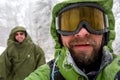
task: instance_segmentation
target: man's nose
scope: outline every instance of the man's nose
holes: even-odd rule
[[[84,27],[82,28],[81,29],[78,33],[75,34],[76,37],[80,36],[78,37],[83,37],[83,38],[89,35],[90,34]]]

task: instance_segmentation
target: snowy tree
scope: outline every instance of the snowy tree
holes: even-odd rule
[[[0,35],[0,46],[6,47],[7,45],[7,40],[10,32],[13,27],[20,25],[25,27],[35,43],[42,47],[45,53],[48,60],[52,58],[53,57],[54,51],[54,42],[51,36],[50,31],[51,15],[52,9],[54,5],[63,0],[1,0],[0,3]],[[115,53],[120,53],[120,48],[119,50],[120,44],[119,46],[120,41],[120,37],[119,39],[120,33],[120,14],[120,0],[114,0],[113,10],[115,17],[116,22],[115,24],[116,38],[113,44],[113,46]],[[52,57],[50,57],[51,55]]]

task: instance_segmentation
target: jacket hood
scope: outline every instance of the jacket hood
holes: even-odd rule
[[[32,41],[25,28],[21,26],[17,26],[11,30],[7,43],[7,45],[12,44],[10,43],[16,42],[15,39],[15,33],[19,31],[23,31],[26,32],[26,37],[25,41],[29,41],[27,40]]]
[[[53,37],[56,43],[55,48],[56,49],[60,49],[61,47],[61,42],[60,44],[59,39],[56,29],[56,16],[59,11],[60,10],[67,5],[72,3],[85,2],[95,3],[103,7],[108,18],[108,23],[109,37],[108,44],[106,46],[107,49],[110,50],[112,49],[112,42],[115,38],[115,30],[114,32],[115,21],[114,16],[112,11],[113,1],[114,0],[68,0],[64,1],[55,5],[52,11],[52,16],[51,31],[52,37]]]

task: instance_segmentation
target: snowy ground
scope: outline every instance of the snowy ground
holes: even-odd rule
[[[5,49],[5,47],[1,47],[0,45],[0,56]]]

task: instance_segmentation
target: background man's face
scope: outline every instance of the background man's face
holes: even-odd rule
[[[20,43],[21,43],[25,40],[26,36],[25,38],[25,33],[20,31],[18,32],[16,32],[15,35],[15,39]]]

